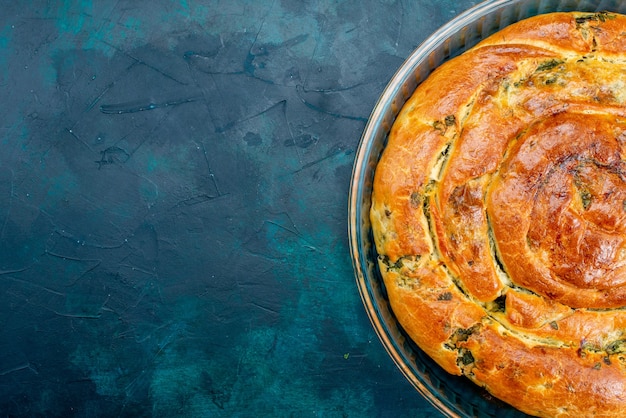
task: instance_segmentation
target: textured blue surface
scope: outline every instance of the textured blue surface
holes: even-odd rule
[[[436,28],[477,2],[473,1],[124,1],[75,1],[12,1],[0,12],[0,83],[3,93],[0,111],[0,321],[0,410],[4,416],[190,416],[431,416],[437,412],[407,383],[388,357],[369,324],[354,281],[347,240],[347,197],[354,152],[369,114],[384,86],[407,55]]]

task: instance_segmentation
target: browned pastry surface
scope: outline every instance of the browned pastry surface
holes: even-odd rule
[[[371,218],[380,266],[394,314],[415,342],[450,373],[463,374],[496,396],[528,414],[550,417],[618,417],[626,412],[626,16],[609,13],[560,13],[542,15],[511,25],[464,54],[440,66],[415,92],[398,116],[376,170],[372,201]]]

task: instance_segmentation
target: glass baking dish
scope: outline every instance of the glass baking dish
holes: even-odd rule
[[[515,22],[535,15],[560,11],[609,12],[626,13],[626,2],[621,1],[533,0],[493,0],[483,2],[461,14],[427,38],[405,61],[392,78],[384,90],[373,110],[364,131],[357,151],[353,169],[349,200],[349,234],[351,254],[358,288],[365,308],[373,326],[383,345],[401,371],[418,392],[445,416],[454,417],[521,417],[526,415],[499,401],[464,377],[453,376],[448,374],[418,348],[406,335],[397,322],[390,308],[383,283],[378,268],[376,250],[374,246],[369,217],[373,179],[377,163],[386,143],[388,133],[399,111],[420,83],[440,64],[470,48],[486,37]]]

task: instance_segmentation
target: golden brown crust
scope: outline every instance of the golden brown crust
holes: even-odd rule
[[[415,92],[403,108],[390,132],[388,143],[376,169],[372,197],[371,220],[382,273],[394,314],[413,340],[450,373],[464,374],[499,398],[532,415],[551,417],[583,416],[620,417],[626,405],[626,16],[607,13],[557,13],[538,16],[509,26],[462,55],[440,66]]]

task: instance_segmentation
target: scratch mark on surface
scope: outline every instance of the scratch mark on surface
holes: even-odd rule
[[[143,139],[139,143],[134,149],[130,152],[129,159],[148,141],[148,139],[152,138],[155,136],[153,134],[159,129],[162,123],[166,120],[169,115],[170,111],[167,111],[155,124],[153,128],[149,131],[147,135],[144,135]]]
[[[250,61],[256,57],[261,56],[265,56],[269,55],[272,51],[277,50],[283,48],[290,48],[298,45],[304,42],[308,39],[309,35],[307,34],[301,34],[277,44],[271,43],[259,44],[257,43],[259,33],[258,31],[255,39],[253,44],[249,50],[248,61]]]
[[[267,55],[271,50],[283,48],[290,48],[298,45],[304,42],[308,39],[309,35],[305,33],[293,37],[282,42],[277,44],[263,44],[258,51],[254,50],[255,45],[251,48],[251,52],[255,55]]]
[[[159,197],[159,185],[154,181],[149,178],[148,177],[138,173],[132,173],[134,174],[139,178],[149,183],[153,187],[154,191],[154,196],[150,198],[154,201],[152,202],[148,202],[147,207],[150,208],[158,201]]]
[[[8,279],[14,282],[19,283],[25,285],[29,287],[33,287],[58,296],[64,297],[66,296],[65,294],[41,285],[24,280],[15,278],[13,277],[9,277]]]
[[[269,79],[262,78],[255,74],[255,73],[258,68],[262,68],[262,64],[258,66],[254,63],[255,58],[258,57],[268,56],[273,51],[280,48],[289,48],[297,45],[305,41],[310,36],[307,34],[298,35],[279,44],[263,44],[259,43],[259,38],[268,17],[270,13],[276,4],[276,0],[273,0],[265,15],[263,17],[251,45],[244,63],[244,74],[249,77],[271,85],[281,86],[281,84]]]
[[[92,147],[86,142],[74,131],[73,127],[71,128],[65,128],[66,131],[73,137],[88,149],[88,150],[93,151]]]
[[[117,82],[127,73],[135,66],[138,64],[135,60],[130,65],[125,68],[122,73],[105,86],[104,88],[98,95],[87,107],[83,113],[84,113],[92,109],[110,89],[114,87]]]
[[[132,380],[129,384],[125,386],[124,391],[126,398],[132,398],[135,394],[137,392],[142,388],[146,386],[149,386],[150,382],[150,376],[145,370],[141,370]],[[124,403],[124,409],[126,406],[126,399]]]
[[[343,87],[335,88],[330,88],[326,89],[322,88],[317,88],[313,89],[307,88],[303,85],[300,85],[299,88],[302,93],[320,93],[324,94],[339,93],[352,90],[366,85],[366,83],[360,82],[355,84]]]
[[[88,261],[98,261],[100,260],[90,259],[85,259],[77,257],[68,256],[52,252],[48,250],[43,251],[47,255],[64,260],[75,261],[81,262]]]
[[[100,266],[102,262],[102,260],[88,260],[90,261],[95,261],[96,263],[78,276],[76,278],[66,285],[66,287],[71,287],[77,283],[79,281],[85,276]]]
[[[79,314],[65,313],[43,307],[47,309],[57,315],[63,317],[78,319],[99,319],[101,316],[102,312],[98,312],[94,314]]]
[[[161,341],[157,343],[158,350],[155,354],[155,357],[161,353],[165,349],[174,342],[179,341],[186,338],[187,329],[187,325],[183,322],[175,322],[171,327],[171,332],[166,335]]]
[[[273,255],[262,252],[263,251],[247,248],[246,247],[246,251],[250,254],[261,258],[265,260],[272,261],[276,261],[285,262],[289,259],[287,255]]]
[[[183,59],[187,62],[187,66],[197,69],[199,71],[208,75],[241,75],[245,74],[245,70],[229,71],[215,71],[210,69],[208,61],[212,58],[218,54],[218,52],[211,54],[204,55],[197,52],[192,51],[188,51],[183,54]]]
[[[0,271],[0,276],[5,275],[7,275],[22,272],[27,270],[31,268],[33,266],[27,266],[29,267],[24,267],[19,269],[5,270]]]
[[[397,28],[397,32],[394,44],[395,49],[395,52],[397,52],[399,44],[399,40],[401,37],[402,32],[403,28],[403,18],[405,15],[405,6],[404,2],[401,0],[399,2],[400,4],[398,16]]]
[[[285,126],[286,126],[289,137],[285,142],[285,143],[289,142],[295,144],[296,140],[292,129],[292,125],[288,117],[287,110],[287,103],[285,99],[283,106],[282,112],[282,116],[284,119]],[[302,164],[303,153],[299,147],[295,147],[296,155],[297,153],[299,163]]]
[[[289,219],[293,227],[293,229],[272,220],[264,220],[260,228],[255,232],[258,234],[262,232],[263,226],[267,224],[272,225],[289,233],[297,237],[300,241],[304,242],[303,246],[310,249],[321,253],[321,251],[316,247],[307,239],[299,232],[296,226],[293,222],[289,214],[285,212],[281,212]],[[260,253],[248,250],[253,254],[260,255]],[[280,257],[270,257],[277,260]]]
[[[279,228],[289,232],[299,238],[303,238],[297,230],[293,230],[285,226],[273,221],[269,220],[265,220],[264,222],[275,226]]]
[[[215,200],[228,195],[229,194],[214,195],[210,195],[205,193],[201,193],[182,200],[173,206],[174,209],[183,205],[186,206],[193,206],[207,202]]]
[[[280,216],[282,215],[285,216],[295,231],[297,232],[298,236],[302,236],[296,225],[293,219],[289,213],[285,211],[280,211],[276,212],[270,211],[273,215]]]
[[[114,86],[114,82],[112,82],[105,86],[105,87],[97,97],[87,106],[86,111],[88,111],[92,109],[108,91]]]
[[[142,268],[136,266],[131,264],[123,263],[124,264],[119,264],[120,267],[125,267],[131,270],[132,271],[137,271],[141,273],[145,274],[151,277],[153,277],[157,276],[157,274],[155,270],[152,271]]]
[[[32,366],[30,363],[26,363],[21,365],[14,367],[10,369],[4,370],[0,372],[0,376],[4,376],[17,372],[24,370],[29,370],[34,373],[34,374],[39,375],[38,371],[34,368]]]
[[[82,319],[99,319],[102,315],[103,312],[109,312],[118,315],[116,311],[106,306],[111,296],[109,293],[106,298],[99,307],[97,312],[93,314],[85,313],[69,313],[61,312],[56,310],[50,309],[44,306],[40,306],[49,310],[59,316],[71,318]]]
[[[28,298],[24,300],[29,304],[38,308],[44,309],[48,311],[53,313],[58,316],[73,319],[97,319],[101,318],[103,312],[110,312],[115,313],[115,311],[107,307],[106,304],[111,296],[108,294],[106,299],[101,305],[95,313],[82,313],[62,312],[47,306],[40,304],[31,302]],[[61,296],[66,297],[66,294]]]
[[[275,2],[275,0],[274,0],[263,17],[260,23],[259,28],[256,33],[249,50],[248,54],[248,58],[249,60],[251,56],[253,57],[254,55],[252,51],[255,46],[258,42],[259,36],[265,24],[265,22],[270,12],[274,6]]]
[[[296,91],[298,92],[298,96],[303,104],[311,109],[321,113],[323,113],[336,118],[341,119],[345,119],[358,121],[366,123],[368,119],[367,117],[356,116],[346,115],[340,113],[327,110],[306,100],[306,99],[300,94],[304,92],[302,86],[297,86]]]
[[[142,343],[146,342],[148,340],[152,339],[155,333],[173,324],[173,320],[158,326],[142,338],[139,338],[137,335],[135,339],[137,341],[136,342],[141,344]]]
[[[117,249],[122,247],[127,244],[127,239],[123,240],[118,244],[106,245],[79,239],[74,235],[64,230],[54,229],[56,230],[52,231],[63,238],[68,239],[75,242],[80,242],[82,246],[99,249],[105,250],[110,249]],[[46,248],[44,251],[45,254],[55,257],[65,259],[79,261],[94,261],[89,259],[82,259],[55,253]]]
[[[118,81],[136,65],[138,64],[137,61],[134,61],[128,66],[119,74],[108,84],[102,90],[99,95],[90,102],[82,113],[85,113],[93,109],[96,104],[102,99],[107,92],[113,88]]]
[[[2,228],[0,231],[0,240],[4,238],[6,227],[10,216],[13,203],[14,196],[15,190],[14,191],[15,185],[14,183],[15,179],[15,174],[12,168],[10,171],[11,173],[10,190],[8,206],[6,212]]]
[[[275,108],[279,106],[283,106],[283,112],[286,106],[287,102],[286,98],[280,101],[259,112],[241,119],[227,123],[227,124],[221,127],[216,127],[216,133],[223,133],[225,132],[234,126],[241,123],[249,121],[253,119],[271,111]]]
[[[153,138],[153,133],[159,129],[161,125],[171,112],[167,111],[158,119],[151,130],[146,134],[141,136],[143,137],[136,146],[130,152],[123,148],[114,145],[100,151],[100,160],[93,160],[98,166],[100,170],[103,166],[112,165],[120,163],[125,163],[132,158],[135,153],[151,138]],[[135,173],[132,173],[150,182],[154,185],[158,196],[158,186],[152,181]],[[115,143],[116,144],[125,140],[130,134],[130,133],[119,138]],[[121,105],[110,105],[113,106],[123,106]],[[168,108],[171,106],[162,106]]]
[[[276,310],[266,307],[254,302],[250,302],[251,305],[263,311],[276,315],[278,315],[278,313]]]
[[[341,153],[342,153],[343,149],[340,145],[333,150],[325,156],[313,161],[308,163],[304,165],[300,168],[292,172],[294,174],[301,172],[311,167],[321,163],[336,156]]]
[[[314,62],[320,43],[319,35],[325,32],[328,19],[322,14],[323,19],[323,23],[319,29],[318,35],[315,40],[315,45],[311,54],[309,61],[309,65],[307,65],[307,71],[303,81],[304,85],[307,85],[311,72],[315,67]]]
[[[136,101],[114,104],[106,104],[100,106],[100,111],[105,114],[121,114],[134,113],[151,110],[176,106],[183,104],[195,102],[201,99],[199,95],[186,98],[169,100],[162,102],[156,102]]]
[[[99,42],[101,42],[126,56],[135,61],[139,64],[143,65],[171,80],[179,84],[183,85],[187,85],[187,83],[181,81],[169,74],[155,66],[148,63],[134,56],[128,52],[123,50],[117,46],[114,45],[106,41],[102,40]]]
[[[324,253],[316,247],[315,247],[311,245],[303,245],[303,247],[315,252],[322,254]]]
[[[137,308],[143,299],[145,298],[149,291],[152,286],[152,283],[148,281],[144,285],[141,290],[141,291],[137,297],[135,302],[130,306],[133,308]],[[152,273],[151,275],[156,276],[156,273]],[[146,274],[150,274],[148,271]]]
[[[111,6],[106,14],[103,13],[100,20],[101,22],[96,32],[95,31],[94,39],[102,39],[101,33],[107,24],[114,23],[112,19],[113,12],[117,9],[119,4],[121,0],[117,0]]]
[[[211,167],[206,148],[203,142],[202,147],[203,153],[209,174],[209,178],[210,178],[214,186],[217,193],[216,197],[220,197],[222,194],[217,183],[217,181]]]

